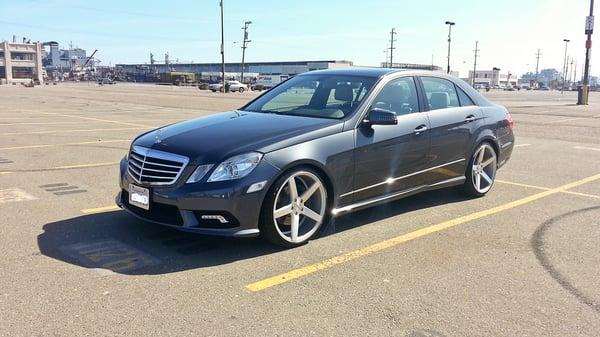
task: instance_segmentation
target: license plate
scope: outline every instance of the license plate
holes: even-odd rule
[[[134,206],[147,210],[149,210],[150,206],[150,196],[149,189],[130,184],[129,187],[129,203]]]

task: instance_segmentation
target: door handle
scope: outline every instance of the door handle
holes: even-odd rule
[[[474,115],[470,115],[466,117],[465,118],[465,122],[467,122],[468,123],[476,120],[476,116]]]
[[[414,129],[414,133],[417,135],[418,135],[424,132],[428,129],[426,125],[422,125],[418,126],[418,127]]]

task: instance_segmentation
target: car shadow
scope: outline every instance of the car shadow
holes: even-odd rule
[[[43,255],[71,264],[87,268],[102,269],[126,275],[151,275],[171,273],[226,264],[276,253],[283,250],[259,239],[240,239],[213,237],[188,233],[144,222],[122,211],[112,211],[103,213],[86,215],[50,223],[43,226],[44,232],[38,236],[38,245]],[[464,201],[466,199],[451,190],[437,190],[335,218],[323,231],[322,238],[400,214],[448,203]]]

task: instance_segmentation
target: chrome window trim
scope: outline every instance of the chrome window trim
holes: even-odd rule
[[[188,157],[149,148],[133,145],[130,152],[136,160],[140,161],[139,156],[143,157],[141,168],[137,165],[134,165],[139,169],[141,174],[145,170],[146,158],[153,158],[175,162],[178,162],[182,164],[174,178],[159,177],[155,176],[143,175],[146,177],[160,179],[169,179],[169,182],[144,182],[134,176],[130,171],[129,160],[128,163],[128,174],[133,180],[139,184],[143,184],[153,186],[167,186],[175,184],[183,173],[189,162],[189,158]],[[166,164],[154,163],[150,162],[149,165],[179,168],[175,166]],[[149,171],[159,171],[154,169],[146,169]],[[169,173],[175,173],[174,171]]]
[[[433,167],[419,171],[415,172],[402,176],[393,178],[389,178],[384,181],[371,185],[354,190],[343,194],[339,196],[340,198],[370,189],[376,187],[388,184],[391,184],[397,181],[430,171],[447,166],[461,162],[466,161],[466,159],[462,159],[456,160],[451,162]]]

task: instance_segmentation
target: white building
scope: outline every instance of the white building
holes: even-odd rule
[[[43,79],[42,54],[42,43],[13,43],[4,41],[0,43],[0,84],[5,83],[26,83],[33,80],[42,83]]]
[[[517,86],[518,80],[517,76],[513,74],[506,73],[501,75],[500,70],[494,69],[492,70],[477,70],[475,76],[475,80],[473,83],[473,72],[471,69],[469,72],[469,76],[467,82],[474,85],[475,87],[479,86],[488,87],[506,87],[508,81],[510,86]]]

